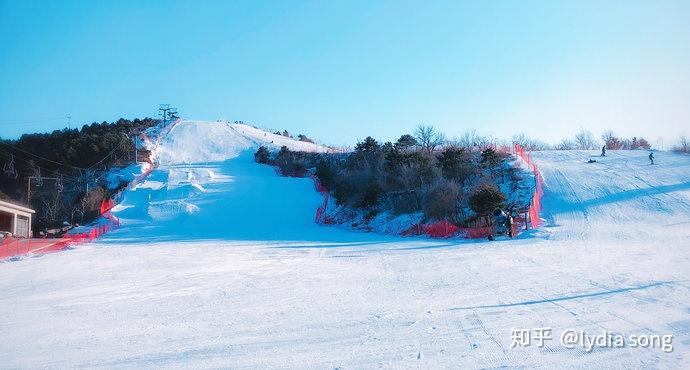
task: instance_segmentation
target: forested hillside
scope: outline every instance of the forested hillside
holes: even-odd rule
[[[123,167],[133,163],[135,150],[134,138],[144,130],[158,123],[157,119],[146,118],[133,120],[121,119],[111,123],[105,122],[85,125],[80,129],[64,129],[46,133],[23,134],[18,140],[0,140],[0,161],[3,171],[0,181],[0,197],[22,204],[28,205],[37,210],[34,222],[34,231],[39,232],[47,228],[63,227],[67,224],[87,222],[95,217],[101,200],[106,198],[114,191],[112,184],[108,184],[107,172],[115,167]],[[140,161],[147,156],[146,152],[138,154]]]

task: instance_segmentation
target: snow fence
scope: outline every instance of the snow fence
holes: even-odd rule
[[[543,179],[536,163],[532,159],[531,152],[526,151],[523,147],[516,143],[515,142],[513,150],[516,155],[521,158],[532,171],[534,175],[535,183],[531,200],[528,210],[528,220],[525,220],[534,228],[538,228],[541,224],[541,220],[540,216],[542,210],[541,199],[543,196]]]

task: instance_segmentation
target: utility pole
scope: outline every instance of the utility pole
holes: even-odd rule
[[[68,123],[68,129],[72,130],[71,129],[71,116],[72,118],[71,114],[69,114],[67,115]]]
[[[31,194],[31,181],[32,179],[51,180],[60,181],[60,178],[54,177],[33,176],[29,176],[27,180],[27,204],[30,204]]]
[[[138,137],[136,134],[133,138],[134,148],[134,163],[137,164],[138,164],[138,146],[137,148],[138,142]]]

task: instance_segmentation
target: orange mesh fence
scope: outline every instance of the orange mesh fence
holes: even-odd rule
[[[542,210],[541,201],[543,194],[543,179],[537,165],[532,161],[531,153],[527,151],[516,142],[514,145],[514,153],[518,156],[531,168],[535,178],[535,183],[528,212],[529,218],[529,224],[534,228],[538,228],[541,224],[540,214]]]

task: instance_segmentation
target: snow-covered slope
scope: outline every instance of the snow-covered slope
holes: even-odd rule
[[[645,151],[617,151],[609,150],[606,157],[600,157],[591,151],[550,151],[533,153],[547,184],[547,195],[543,201],[548,232],[556,239],[607,240],[613,236],[619,240],[634,240],[641,241],[674,238],[681,240],[686,237],[690,218],[690,159],[687,155],[664,152],[656,152],[656,165],[651,165]],[[597,163],[586,163],[591,157]]]
[[[279,178],[271,167],[254,163],[253,154],[260,144],[275,149],[286,146],[292,150],[327,152],[329,148],[265,132],[246,125],[219,122],[182,121],[173,128],[156,149],[159,166],[142,184],[125,193],[122,202],[112,210],[124,227],[108,235],[104,240],[121,242],[127,240],[139,241],[142,235],[149,240],[190,240],[211,239],[234,240],[309,240],[315,237],[319,240],[333,240],[341,233],[322,228],[314,223],[315,210],[322,201],[321,195],[314,191],[312,180],[308,178]]]
[[[255,149],[262,145],[274,148],[285,146],[294,151],[327,152],[333,151],[329,148],[313,143],[303,142],[287,137],[263,131],[244,124],[232,124],[224,122],[183,121],[173,127],[171,131],[162,141],[157,151],[159,163],[168,164],[218,162],[235,157],[247,149]]]
[[[534,154],[547,182],[544,200],[546,227],[521,239],[489,243],[448,240],[407,239],[315,226],[313,216],[320,199],[309,179],[279,178],[271,168],[253,163],[251,153],[258,144],[307,145],[246,127],[186,121],[171,131],[160,147],[160,167],[142,184],[127,192],[116,211],[124,226],[101,241],[69,251],[0,265],[0,309],[1,367],[86,367],[129,368],[138,367],[329,368],[451,368],[548,367],[683,368],[690,360],[690,264],[689,157],[657,152],[658,165],[648,166],[643,152],[612,152],[594,164],[585,164],[590,152],[547,152]],[[565,348],[558,340],[566,329],[582,330],[591,335],[609,332],[625,335],[674,335],[672,353],[659,348]],[[511,330],[551,327],[553,339],[544,346],[511,347]]]

